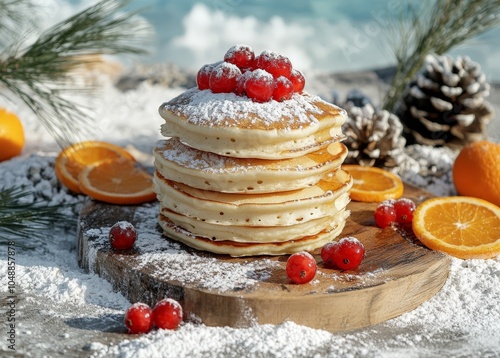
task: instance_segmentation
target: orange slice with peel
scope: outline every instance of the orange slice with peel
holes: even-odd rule
[[[347,165],[342,165],[342,168],[350,173],[353,178],[353,187],[351,188],[350,195],[351,199],[355,201],[368,202],[381,202],[388,199],[398,199],[403,195],[404,187],[402,180],[395,174],[380,168],[349,164]]]
[[[130,205],[143,203],[152,201],[156,199],[156,195],[153,189],[153,177],[143,170],[135,166],[135,163],[126,159],[113,159],[115,160],[102,161],[85,167],[80,174],[79,179],[80,188],[83,193],[97,200],[113,204]]]
[[[443,252],[462,259],[486,259],[500,255],[500,208],[486,200],[465,196],[456,196],[452,197],[439,197],[430,199],[420,204],[414,213],[412,227],[417,238],[426,246],[431,249]]]
[[[135,161],[134,157],[124,149],[116,145],[107,142],[93,141],[86,141],[71,145],[60,152],[55,162],[55,172],[58,179],[70,190],[76,193],[81,193],[79,186],[78,179],[81,172],[85,167],[96,163],[105,160],[123,158],[133,161]]]

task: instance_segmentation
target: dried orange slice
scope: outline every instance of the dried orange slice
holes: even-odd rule
[[[423,244],[431,249],[441,251],[462,259],[470,259],[477,258],[486,259],[500,255],[500,208],[486,200],[463,196],[433,198],[423,202],[419,205],[414,213],[412,227],[416,236]]]
[[[353,178],[353,186],[350,192],[350,196],[352,200],[366,202],[380,202],[389,199],[396,199],[402,197],[404,190],[404,186],[402,180],[395,174],[381,168],[356,165],[342,165],[342,168],[350,173]]]
[[[66,148],[60,153],[56,159],[55,166],[55,172],[57,177],[67,188],[76,193],[82,193],[79,187],[78,178],[80,173],[86,166],[91,165],[104,160],[123,158],[134,161],[133,156],[124,149],[116,145],[110,143],[97,141],[88,141],[77,143]]]
[[[79,178],[79,183],[81,191],[85,194],[97,200],[113,204],[138,204],[152,201],[156,199],[156,195],[153,189],[153,177],[143,170],[136,167],[134,162],[126,159],[113,159],[115,160],[102,161],[86,167],[81,172]]]

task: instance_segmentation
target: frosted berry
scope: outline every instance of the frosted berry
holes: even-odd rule
[[[137,302],[128,308],[125,313],[124,320],[125,325],[130,333],[134,334],[143,333],[148,333],[152,329],[153,325],[153,319],[152,310],[146,303]]]
[[[175,330],[179,326],[182,321],[183,317],[183,313],[182,306],[175,300],[170,298],[166,298],[158,302],[153,309],[153,320],[156,327],[160,329],[166,329]]]
[[[400,198],[394,202],[394,206],[396,217],[396,222],[400,224],[411,223],[413,219],[413,214],[416,208],[415,203],[411,199],[405,198]]]
[[[245,91],[247,95],[251,99],[256,102],[265,102],[269,101],[272,97],[274,89],[275,83],[272,76],[267,72],[263,70],[258,69],[249,73],[248,77],[245,83]]]
[[[234,93],[239,96],[243,96],[246,94],[245,89],[246,82],[248,78],[251,74],[251,71],[246,71],[239,76],[236,87]]]
[[[296,93],[301,93],[303,90],[305,86],[305,78],[303,74],[299,71],[295,69],[292,69],[290,80],[292,82],[295,94]]]
[[[326,267],[333,267],[335,266],[334,259],[335,252],[338,246],[339,245],[335,242],[329,242],[322,247],[321,252],[321,257],[323,262]]]
[[[250,46],[244,45],[234,45],[227,51],[224,57],[224,61],[231,63],[237,66],[241,71],[252,68],[254,64],[255,55],[253,50]]]
[[[357,268],[360,264],[364,258],[365,249],[362,243],[357,239],[353,237],[347,237],[339,240],[337,249],[335,251],[334,258],[334,262],[336,266],[340,269],[345,270],[353,270]]]
[[[118,250],[126,250],[132,248],[137,238],[137,233],[135,228],[130,222],[124,221],[119,221],[112,226],[109,232],[109,240],[112,247]]]
[[[312,280],[315,276],[317,269],[317,265],[315,260],[313,256],[307,252],[299,252],[291,255],[288,259],[286,265],[286,272],[291,281],[297,284],[303,284],[308,282]]]
[[[273,99],[280,102],[291,98],[293,94],[293,87],[292,83],[288,78],[281,76],[276,79],[275,83],[275,87],[273,91],[273,96],[272,94]]]
[[[281,76],[288,78],[290,78],[292,71],[292,65],[290,60],[286,57],[280,54],[270,51],[264,51],[256,58],[256,65],[258,69],[262,69],[266,71],[272,75],[276,79]]]
[[[204,90],[209,89],[209,82],[211,71],[213,70],[214,64],[204,64],[200,69],[197,74],[197,85],[199,90]]]
[[[241,75],[241,72],[238,67],[230,63],[226,62],[222,62],[211,70],[209,81],[209,86],[210,90],[214,93],[229,93],[234,92],[237,84],[238,79]]]
[[[392,224],[392,223],[396,222],[396,212],[393,204],[388,202],[383,202],[378,205],[374,213],[374,218],[377,226],[381,228],[385,228]]]

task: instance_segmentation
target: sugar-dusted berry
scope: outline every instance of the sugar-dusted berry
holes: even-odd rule
[[[257,69],[249,73],[248,77],[245,83],[245,91],[247,95],[251,99],[256,102],[265,102],[269,101],[272,97],[274,89],[275,83],[272,75],[265,71],[261,69]]]
[[[239,44],[231,47],[226,53],[224,57],[224,61],[231,63],[237,66],[241,70],[243,71],[247,69],[251,69],[254,65],[255,55],[253,50],[250,46],[246,45]]]
[[[137,302],[132,305],[126,310],[124,318],[124,323],[130,333],[134,334],[143,333],[148,333],[152,329],[153,325],[153,319],[152,310],[146,303]]]
[[[378,205],[374,213],[374,218],[377,226],[381,228],[385,228],[392,224],[396,222],[396,212],[393,203],[385,201]]]
[[[197,74],[197,78],[196,78],[198,89],[203,90],[209,89],[209,81],[211,73],[213,69],[218,63],[214,63],[216,64],[206,64],[202,66],[199,70]]]
[[[290,79],[291,83],[292,82],[295,94],[296,93],[301,93],[303,90],[305,86],[305,78],[301,71],[294,69],[292,69]]]
[[[335,266],[334,259],[335,252],[338,246],[338,242],[329,242],[322,247],[321,252],[321,257],[325,266],[330,268]]]
[[[400,198],[394,202],[394,206],[396,218],[396,222],[400,224],[411,223],[413,219],[413,214],[416,209],[416,205],[411,199],[405,198]]]
[[[265,70],[269,73],[275,78],[282,76],[290,78],[292,71],[292,64],[290,60],[286,57],[278,53],[266,50],[259,55],[256,60],[256,64],[257,68]]]
[[[288,259],[286,265],[286,272],[291,281],[297,284],[303,284],[308,282],[312,280],[315,276],[317,270],[317,266],[316,262],[314,258],[310,253],[303,251],[291,255]]]
[[[288,78],[281,76],[275,80],[275,85],[272,96],[274,100],[281,102],[282,101],[287,100],[291,98],[293,94],[293,87],[292,83]]]
[[[166,298],[159,301],[155,306],[153,310],[153,320],[156,327],[160,329],[166,329],[175,330],[179,326],[182,321],[183,317],[183,312],[182,307],[179,302],[170,298]]]
[[[126,250],[132,248],[137,238],[137,233],[135,228],[130,222],[124,221],[119,221],[112,226],[109,232],[109,240],[112,247],[118,250]]]
[[[226,62],[222,62],[212,69],[209,80],[209,86],[210,90],[214,93],[229,93],[234,92],[237,84],[238,79],[241,75],[241,72],[238,67],[233,64]]]
[[[357,239],[353,237],[346,237],[338,240],[338,246],[334,254],[334,262],[336,266],[340,269],[345,270],[353,270],[357,268],[360,264],[364,258],[365,253],[365,249],[363,244]]]

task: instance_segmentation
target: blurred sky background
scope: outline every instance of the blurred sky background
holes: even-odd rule
[[[394,64],[394,56],[386,41],[383,30],[387,25],[387,19],[395,14],[399,6],[403,6],[412,0],[352,0],[346,1],[318,0],[146,0],[132,0],[128,7],[132,9],[141,9],[141,15],[155,30],[150,56],[134,59],[141,62],[171,62],[183,67],[196,70],[202,65],[220,60],[231,45],[238,43],[249,44],[258,53],[266,49],[282,53],[290,58],[295,67],[304,71],[345,72],[387,67]],[[500,83],[500,28],[495,28],[452,51],[452,56],[467,55],[480,64],[488,80]],[[92,0],[37,0],[47,14],[47,26],[68,16],[96,2]],[[430,6],[434,0],[422,0],[418,3],[422,6]]]

